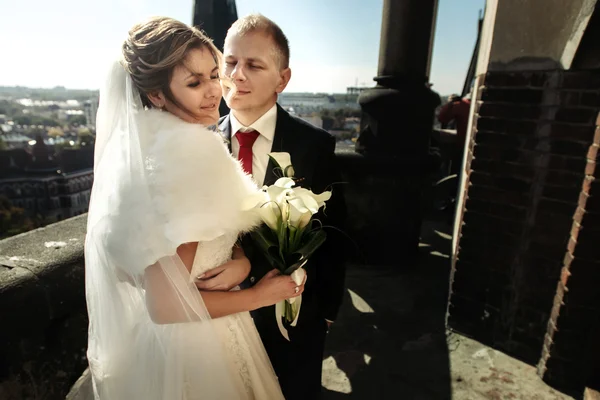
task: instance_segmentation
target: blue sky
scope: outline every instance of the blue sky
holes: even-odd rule
[[[191,24],[193,4],[192,0],[53,0],[0,0],[0,14],[5,17],[0,25],[0,37],[4,38],[0,63],[0,85],[39,87],[65,86],[71,88],[98,88],[107,63],[114,58],[127,31],[133,24],[151,15],[167,15]],[[291,64],[293,76],[287,91],[345,92],[347,85],[373,85],[372,77],[376,76],[383,0],[237,0],[238,16],[258,11],[278,23],[287,35],[291,46]],[[431,75],[435,90],[443,94],[460,91],[475,42],[478,12],[484,7],[485,0],[440,0]]]

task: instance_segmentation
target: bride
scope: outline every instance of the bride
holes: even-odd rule
[[[302,293],[304,285],[297,286],[289,277],[270,273],[250,290],[204,291],[197,288],[197,280],[206,272],[220,266],[235,287],[249,274],[249,262],[236,242],[239,235],[257,225],[256,217],[242,211],[242,201],[258,188],[229,154],[222,138],[207,127],[217,123],[221,93],[219,73],[221,55],[209,39],[198,30],[172,19],[159,17],[133,27],[122,47],[122,58],[112,66],[100,94],[94,168],[95,178],[89,212],[85,250],[86,268],[86,295],[90,322],[88,354],[95,398],[111,400],[132,399],[180,400],[203,399],[283,399],[278,382],[248,311],[270,305]]]

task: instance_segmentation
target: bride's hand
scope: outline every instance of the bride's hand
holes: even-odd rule
[[[194,281],[199,290],[228,291],[242,282],[246,279],[250,272],[251,266],[250,262],[241,248],[236,246],[233,250],[232,260],[218,267],[206,272]]]
[[[304,286],[306,281],[306,277],[300,286],[296,284],[289,275],[282,275],[275,269],[266,274],[258,283],[249,290],[255,290],[260,307],[264,307],[272,305],[286,299],[296,297],[302,294],[304,290]]]

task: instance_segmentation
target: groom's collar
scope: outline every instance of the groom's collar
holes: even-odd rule
[[[274,104],[270,109],[254,122],[248,126],[243,125],[236,117],[233,112],[230,111],[229,118],[231,129],[231,135],[235,136],[238,131],[254,130],[270,141],[273,141],[275,134],[278,111],[276,104]]]

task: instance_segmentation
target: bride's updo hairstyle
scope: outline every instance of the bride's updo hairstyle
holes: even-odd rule
[[[186,110],[175,98],[170,89],[170,84],[174,68],[184,63],[190,50],[202,48],[208,49],[213,56],[217,65],[221,66],[221,53],[209,38],[200,30],[168,17],[154,17],[144,22],[136,25],[129,31],[127,40],[123,43],[122,50],[124,67],[131,77],[140,94],[143,105],[149,108],[155,107],[146,94],[162,91],[167,99],[178,107]]]

